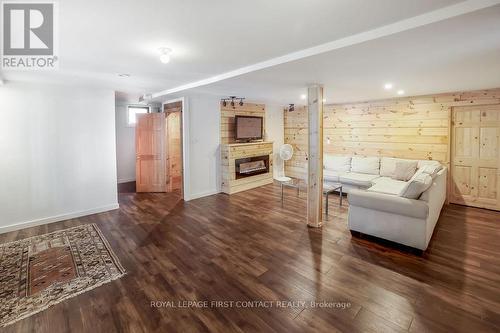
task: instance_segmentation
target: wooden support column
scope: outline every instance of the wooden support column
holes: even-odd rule
[[[310,227],[322,227],[323,169],[323,86],[315,85],[308,88],[308,172],[307,195],[307,225]]]

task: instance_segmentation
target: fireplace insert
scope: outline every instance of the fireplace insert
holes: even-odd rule
[[[235,159],[235,178],[238,179],[246,177],[252,176],[269,172],[269,158],[268,154],[263,156],[251,157],[247,158]]]

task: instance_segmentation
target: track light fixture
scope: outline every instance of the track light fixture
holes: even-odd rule
[[[245,98],[244,97],[230,96],[227,98],[222,98],[221,101],[223,106],[226,107],[228,103],[228,101],[230,101],[230,105],[234,108],[236,104],[235,101],[239,100],[238,104],[239,106],[243,106],[244,104],[243,100],[245,100]]]

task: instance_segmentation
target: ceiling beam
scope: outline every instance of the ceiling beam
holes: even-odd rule
[[[235,77],[271,67],[343,48],[395,34],[416,28],[441,21],[500,4],[500,0],[468,0],[454,5],[449,6],[390,24],[371,30],[363,32],[305,49],[240,68],[203,79],[158,92],[152,94],[152,98],[156,98],[207,85]]]

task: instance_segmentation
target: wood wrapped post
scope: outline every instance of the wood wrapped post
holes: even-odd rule
[[[322,227],[322,207],[323,185],[323,86],[315,85],[308,88],[308,172],[307,195],[307,225],[310,227]]]

